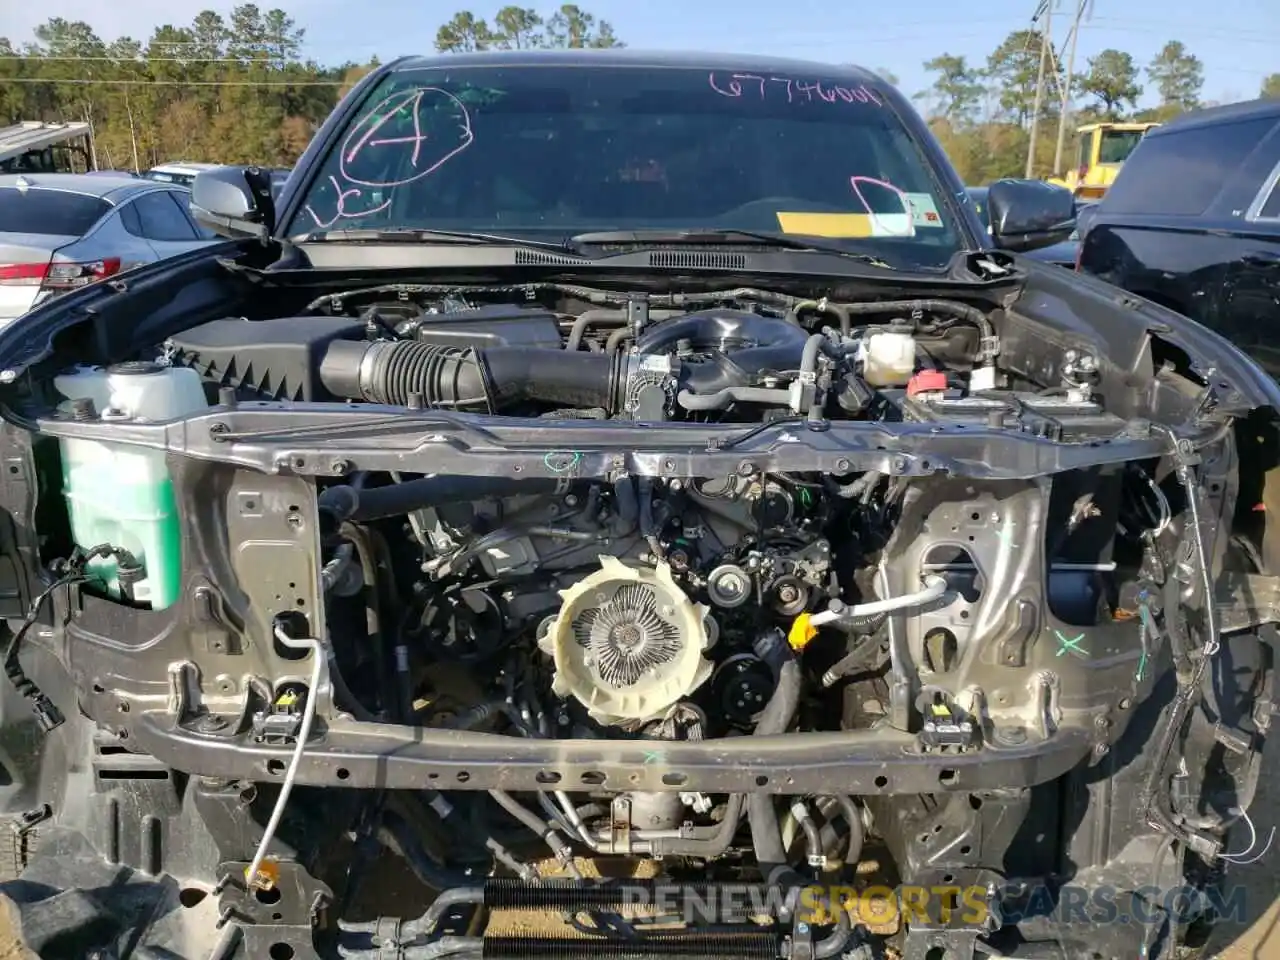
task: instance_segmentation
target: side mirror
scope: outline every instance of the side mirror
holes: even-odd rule
[[[275,210],[270,174],[255,167],[224,166],[197,174],[191,188],[190,210],[195,220],[218,235],[230,238],[254,237],[266,240],[275,228]]]
[[[992,183],[988,190],[987,201],[993,241],[1001,249],[1022,252],[1039,249],[1067,240],[1075,228],[1075,199],[1069,189],[1037,180],[1003,179]]]

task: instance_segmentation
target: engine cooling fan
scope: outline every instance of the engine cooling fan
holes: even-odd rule
[[[712,636],[706,625],[707,609],[693,603],[679,587],[664,564],[654,569],[628,567],[613,557],[600,557],[601,568],[562,593],[562,607],[540,642],[540,648],[554,658],[556,670],[552,691],[559,695],[572,695],[585,705],[595,720],[610,723],[648,719],[661,714],[702,684],[712,672],[712,664],[702,656]]]

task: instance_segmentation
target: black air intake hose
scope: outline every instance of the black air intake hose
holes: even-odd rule
[[[424,407],[493,412],[531,401],[570,407],[601,407],[612,413],[617,411],[624,384],[625,359],[588,353],[504,347],[477,350],[411,341],[382,341],[370,343],[339,340],[330,345],[320,365],[320,379],[325,388],[337,397],[391,405],[407,405],[416,394]]]
[[[471,349],[412,341],[336,341],[329,346],[320,365],[320,382],[335,397],[391,405],[407,405],[416,396],[424,407],[495,413],[532,401],[567,408],[603,408],[610,416],[622,410],[630,359],[624,354],[606,355],[575,351],[502,347]],[[749,386],[761,371],[796,371],[801,369],[808,333],[783,319],[727,310],[701,313],[659,323],[636,344],[636,354],[663,355],[687,347],[696,357],[684,365],[680,386],[700,397]]]

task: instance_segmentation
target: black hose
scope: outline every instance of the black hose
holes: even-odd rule
[[[665,856],[674,856],[708,858],[719,856],[728,850],[739,827],[746,800],[744,794],[730,794],[724,814],[719,824],[708,835],[665,839],[655,839],[651,841],[651,852]]]
[[[629,536],[637,527],[639,515],[639,503],[635,480],[629,477],[623,477],[616,480],[613,486],[615,510],[615,517],[610,532],[616,537]]]
[[[370,638],[372,643],[376,677],[379,688],[388,699],[381,701],[392,716],[411,705],[411,697],[408,706],[404,701],[403,690],[397,702],[391,703],[390,688],[389,655],[384,638],[390,633],[387,616],[380,587],[384,580],[379,575],[373,541],[366,528],[352,522],[342,522],[338,531],[354,548],[361,567],[363,583],[363,593]],[[350,695],[346,702],[354,704],[361,703],[348,688],[345,693]],[[335,676],[340,676],[336,668],[336,659],[331,658]],[[335,694],[340,692],[335,684]],[[400,715],[407,720],[407,714]]]
[[[627,316],[625,312],[617,309],[595,309],[585,311],[576,318],[566,340],[565,351],[576,351],[580,349],[587,328],[595,324],[623,325],[623,335],[631,332],[627,325]],[[681,315],[686,311],[679,310],[657,310],[649,312],[650,321],[662,320]]]
[[[498,347],[479,350],[411,341],[336,341],[329,346],[320,364],[320,381],[333,396],[382,404],[408,405],[411,399],[428,408],[444,407],[493,413],[526,402],[540,402],[567,407],[601,407],[613,412],[619,408],[621,365],[615,359],[590,353],[508,347]]]
[[[855,867],[860,860],[865,838],[864,824],[857,806],[848,795],[834,794],[829,797],[838,804],[849,829],[848,845],[845,860],[846,865]],[[829,839],[834,839],[835,831],[833,825],[829,824],[822,829],[823,851],[829,844]]]
[[[728,386],[709,394],[698,394],[685,390],[680,392],[677,398],[681,407],[687,410],[694,411],[724,410],[736,403],[753,403],[786,406],[790,403],[791,395],[787,389],[743,386]]]
[[[746,800],[754,853],[760,870],[768,883],[788,881],[795,886],[803,882],[788,865],[777,814],[771,793],[751,793]],[[781,665],[775,690],[757,722],[754,735],[769,736],[784,733],[795,715],[799,703],[801,687],[801,673],[799,663],[791,657]]]
[[[629,327],[625,326],[612,332],[606,341],[605,356],[614,356],[620,354],[622,343],[635,335]]]
[[[580,347],[587,328],[594,323],[610,323],[616,325],[626,323],[626,314],[618,309],[596,309],[585,311],[575,319],[565,344],[565,351],[570,352],[577,351]]]
[[[852,925],[848,910],[844,905],[838,902],[833,902],[832,906],[835,922],[835,929],[824,939],[813,943],[813,957],[817,960],[826,960],[841,953],[852,937]]]
[[[868,315],[884,313],[902,314],[929,313],[946,314],[974,325],[979,331],[980,336],[985,339],[995,338],[995,331],[987,315],[979,309],[957,301],[942,299],[922,299],[918,300],[900,300],[841,304],[839,309],[851,315]]]
[[[653,483],[650,477],[641,477],[638,482],[639,527],[641,535],[652,551],[655,557],[660,559],[663,555],[663,549],[658,536],[658,530],[654,516],[653,507]]]
[[[555,829],[517,801],[504,791],[497,789],[489,791],[490,796],[507,812],[541,838],[559,861],[567,862],[571,852],[566,842]]]
[[[342,674],[334,656],[330,648],[329,657],[329,674],[330,684],[333,690],[335,705],[341,710],[350,714],[357,720],[363,722],[379,722],[379,718],[373,713],[364,707],[346,682]]]
[[[434,890],[446,892],[475,883],[475,878],[463,872],[449,869],[434,862],[419,845],[408,823],[397,814],[387,809],[383,814],[383,822],[378,833],[387,845],[399,851],[417,878],[426,886]]]
[[[414,511],[446,504],[525,494],[544,494],[554,492],[560,482],[553,478],[520,478],[448,474],[434,475],[375,488],[340,485],[327,488],[319,495],[319,507],[339,519],[360,522],[403,516]]]

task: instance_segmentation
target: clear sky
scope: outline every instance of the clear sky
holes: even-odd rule
[[[988,0],[983,4],[936,0],[581,0],[579,6],[611,22],[628,46],[644,49],[703,49],[747,53],[772,53],[888,69],[898,76],[905,91],[912,94],[929,84],[920,64],[941,52],[962,55],[979,64],[1009,31],[1027,25],[1036,0]],[[1083,68],[1089,56],[1109,46],[1128,51],[1144,66],[1166,40],[1180,39],[1205,65],[1204,99],[1225,101],[1256,97],[1264,75],[1280,71],[1280,0],[1228,0],[1214,5],[1198,0],[1095,0],[1093,17],[1081,33],[1076,63]],[[282,7],[308,30],[304,54],[325,63],[431,52],[436,28],[460,8],[488,17],[503,3],[436,0],[259,0],[259,8]],[[125,33],[143,40],[157,23],[186,24],[199,9],[230,10],[231,0],[44,0],[38,3],[0,0],[0,34],[20,43],[30,39],[33,26],[52,16],[88,20],[106,40]],[[1054,34],[1064,36],[1076,0],[1059,0]],[[522,0],[521,4],[551,10],[557,3]],[[1154,91],[1148,89],[1142,103],[1149,104]]]

